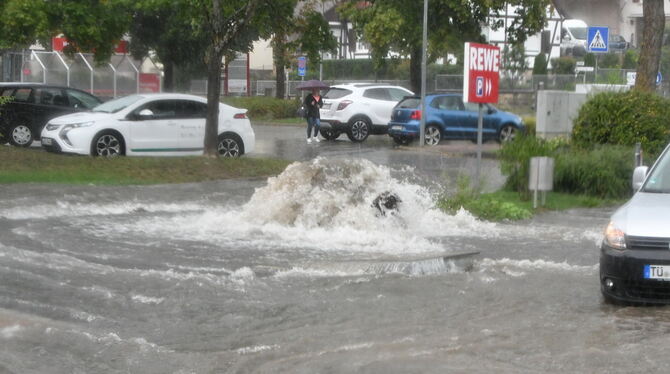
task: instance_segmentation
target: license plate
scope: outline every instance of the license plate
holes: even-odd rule
[[[322,109],[330,109],[330,108],[332,104],[330,103],[324,103]]]
[[[644,273],[643,275],[645,279],[651,279],[666,280],[670,281],[670,266],[654,265],[644,265]]]
[[[44,145],[52,145],[52,139],[50,138],[42,138],[41,140],[41,144]]]
[[[392,126],[391,129],[394,130],[403,130],[403,127],[401,126],[395,125],[397,126]]]

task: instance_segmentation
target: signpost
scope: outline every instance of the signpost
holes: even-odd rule
[[[298,57],[298,76],[303,77],[306,75],[306,57],[302,56],[300,57]]]
[[[465,42],[464,65],[464,75],[463,100],[466,102],[479,103],[479,111],[477,141],[477,163],[475,180],[477,190],[480,184],[483,123],[483,103],[498,103],[499,93],[500,48],[495,46],[490,45]]]

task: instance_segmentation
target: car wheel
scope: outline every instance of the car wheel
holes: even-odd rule
[[[371,125],[370,121],[364,118],[359,117],[353,119],[350,123],[349,130],[347,134],[349,138],[352,142],[362,142],[366,140],[370,133],[371,129]]]
[[[34,139],[33,133],[31,129],[28,125],[23,123],[16,125],[12,126],[9,132],[9,142],[16,146],[23,147],[27,147],[31,145]]]
[[[501,129],[498,136],[498,142],[501,143],[505,143],[511,141],[515,138],[517,131],[516,127],[515,127],[511,125],[506,125],[501,128]]]
[[[339,137],[340,134],[336,132],[331,129],[320,129],[320,134],[327,140],[334,140]]]
[[[240,137],[235,134],[223,134],[219,136],[217,148],[219,155],[223,157],[235,158],[240,156],[244,153],[244,149],[242,141]]]
[[[441,140],[441,131],[438,126],[434,125],[428,125],[425,130],[424,138],[425,142],[426,145],[433,146],[438,145]]]
[[[125,155],[125,145],[123,139],[120,134],[112,131],[104,131],[95,136],[91,148],[91,155],[95,157],[103,157],[110,158]]]

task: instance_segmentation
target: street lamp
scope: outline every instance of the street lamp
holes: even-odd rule
[[[424,146],[425,140],[425,130],[426,108],[425,100],[426,92],[426,71],[427,49],[427,28],[428,0],[424,0],[423,21],[423,39],[422,43],[423,49],[422,54],[421,77],[421,108],[420,131],[420,147]]]

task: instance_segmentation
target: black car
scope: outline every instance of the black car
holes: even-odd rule
[[[609,36],[609,50],[612,52],[622,52],[626,51],[629,47],[629,43],[626,41],[624,37],[620,35],[613,34]]]
[[[39,139],[42,129],[50,119],[63,115],[79,111],[87,111],[100,104],[100,99],[86,92],[72,88],[31,83],[0,83],[0,96],[12,97],[11,101],[0,107],[0,134],[1,142],[8,142],[16,146],[28,147],[33,141]]]

